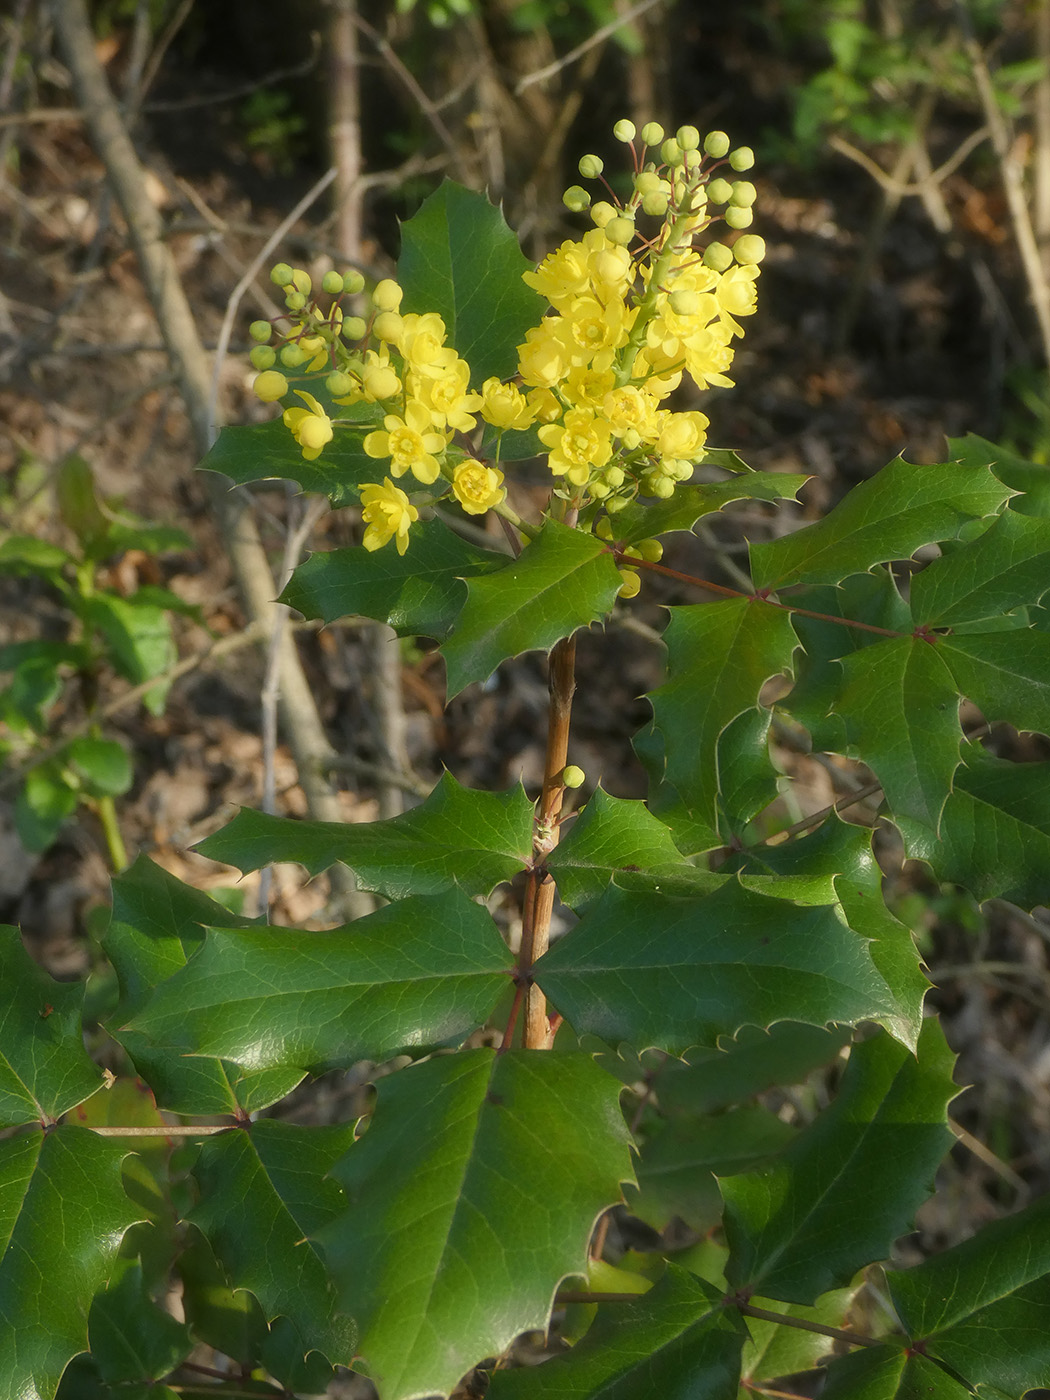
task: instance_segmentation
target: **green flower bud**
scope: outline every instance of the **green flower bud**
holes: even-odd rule
[[[621,570],[622,581],[618,596],[626,599],[636,596],[640,592],[641,584],[640,576],[632,569]]]
[[[614,218],[606,224],[604,230],[607,238],[616,245],[624,247],[629,245],[635,234],[635,226],[633,220],[622,215]]]
[[[364,338],[367,331],[367,324],[363,318],[356,316],[350,316],[343,319],[340,329],[342,336],[349,341],[358,341]]]
[[[403,295],[403,290],[395,280],[387,278],[379,281],[374,290],[372,296],[373,303],[376,309],[381,312],[396,312],[401,303]]]
[[[755,162],[754,151],[749,147],[739,147],[729,155],[729,163],[732,169],[739,172],[743,172],[752,168]]]
[[[660,191],[664,188],[665,182],[651,167],[639,172],[634,178],[634,187],[639,196],[643,197],[648,194]]]
[[[276,362],[276,353],[271,346],[255,345],[249,353],[249,359],[254,368],[260,371],[270,370]]]
[[[721,178],[716,178],[708,182],[706,190],[708,201],[715,204],[727,204],[732,197],[733,187],[729,182]]]
[[[646,539],[638,542],[637,547],[640,559],[654,564],[662,559],[664,550],[662,545],[657,539]]]
[[[604,165],[600,157],[592,154],[586,154],[579,159],[578,166],[580,175],[586,179],[596,179],[603,173]]]
[[[347,271],[343,276],[343,291],[348,294],[355,295],[359,293],[363,290],[365,283],[364,278],[360,272],[356,270]]]
[[[763,260],[766,250],[765,242],[761,236],[752,234],[747,234],[738,239],[733,246],[732,253],[737,263],[743,266],[758,264]]]
[[[597,479],[591,481],[588,485],[588,490],[591,497],[596,500],[602,500],[610,494],[611,487],[601,480]]]
[[[297,291],[293,291],[286,294],[285,303],[289,310],[296,312],[300,311],[306,306],[306,296],[302,293]]]
[[[700,135],[696,127],[691,125],[683,125],[677,130],[676,137],[678,145],[685,151],[698,150],[700,143]]]
[[[272,332],[272,328],[270,322],[265,320],[256,320],[251,323],[249,327],[249,335],[251,339],[261,344],[265,344],[269,342]]]
[[[258,375],[253,382],[253,392],[264,402],[274,402],[285,396],[288,392],[288,383],[285,376],[276,371],[270,370]]]
[[[577,213],[587,210],[591,202],[591,198],[588,192],[578,185],[574,185],[567,188],[562,197],[564,205],[570,210]]]
[[[293,269],[286,263],[278,263],[272,269],[270,275],[271,280],[276,286],[283,287],[288,285],[292,282],[293,274]]]
[[[625,496],[610,496],[605,503],[605,509],[610,516],[618,513],[627,507],[630,503],[629,498]]]
[[[671,293],[669,297],[669,303],[672,311],[679,316],[692,316],[698,312],[700,305],[699,295],[693,290],[678,290]]]
[[[306,358],[303,352],[297,344],[291,342],[282,347],[279,353],[279,359],[286,368],[295,369],[302,365]]]
[[[675,487],[674,481],[665,477],[662,477],[652,482],[651,489],[651,494],[660,499],[669,499],[673,496]]]
[[[714,159],[720,159],[727,155],[730,148],[729,137],[723,131],[714,131],[707,134],[704,140],[703,147],[706,154]]]
[[[327,376],[325,383],[326,390],[335,398],[344,397],[350,394],[354,387],[354,382],[346,373],[335,371]]]
[[[751,182],[741,180],[733,183],[731,203],[735,206],[742,207],[749,207],[753,205],[757,197],[756,187]]]
[[[658,122],[648,122],[641,128],[641,137],[643,142],[649,146],[658,146],[663,140],[665,135],[663,127]]]
[[[623,143],[629,143],[634,140],[636,133],[636,128],[633,122],[625,118],[616,122],[613,128],[613,134],[615,139]]]
[[[593,205],[590,211],[590,215],[593,222],[598,228],[606,228],[611,221],[616,218],[618,212],[612,204],[606,201],[599,201]]]
[[[725,221],[732,229],[748,228],[753,221],[753,210],[749,208],[743,208],[733,205],[726,207],[724,215]]]
[[[572,789],[576,789],[582,786],[586,779],[586,775],[582,769],[575,765],[568,765],[562,771],[561,778],[563,785],[567,788]]]
[[[681,165],[684,161],[684,153],[675,138],[668,138],[661,144],[661,156],[664,162],[672,167]]]
[[[642,209],[646,214],[654,216],[661,217],[666,213],[669,203],[668,193],[656,192],[644,196],[642,200]]]
[[[628,546],[623,551],[624,557],[636,560],[642,560],[643,557],[639,550],[634,546]]]
[[[321,285],[324,292],[329,295],[338,296],[342,294],[344,290],[344,285],[343,276],[334,270],[332,270],[324,274]]]
[[[606,541],[611,541],[613,537],[613,530],[610,522],[607,518],[603,518],[596,523],[594,530],[594,534],[599,538]]]
[[[712,242],[705,250],[703,257],[704,265],[718,272],[724,272],[732,265],[734,258],[733,250],[725,245],[718,242]]]
[[[299,269],[293,270],[292,283],[297,292],[301,293],[305,296],[309,296],[312,290],[312,280],[309,274],[305,270]]]
[[[604,476],[605,481],[610,488],[617,489],[622,485],[625,478],[625,474],[622,467],[615,465],[606,469]]]

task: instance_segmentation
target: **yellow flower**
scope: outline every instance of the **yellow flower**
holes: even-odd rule
[[[572,366],[590,365],[602,351],[610,352],[596,367],[606,369],[612,358],[611,352],[625,343],[636,313],[628,309],[619,297],[611,298],[606,305],[593,296],[581,296],[573,300],[565,312],[565,338],[568,343]]]
[[[429,408],[435,426],[465,432],[472,430],[477,425],[472,410],[479,408],[482,402],[480,394],[468,391],[470,368],[464,360],[455,357],[449,366],[432,377],[413,378],[413,384],[419,400]]]
[[[267,370],[257,375],[253,382],[253,391],[260,400],[267,403],[276,401],[283,397],[288,391],[289,386],[286,377],[278,371],[272,370]]]
[[[514,383],[505,383],[494,377],[486,380],[482,386],[480,413],[485,422],[499,429],[523,430],[531,426],[536,416],[535,411]]]
[[[430,413],[425,405],[415,400],[410,400],[406,406],[404,419],[390,413],[384,417],[384,431],[373,431],[364,438],[363,445],[366,454],[374,458],[390,457],[392,473],[399,478],[408,470],[423,484],[431,484],[437,479],[440,469],[434,453],[443,453],[447,443],[445,435],[434,431]]]
[[[363,539],[364,548],[373,552],[394,538],[399,555],[404,555],[408,544],[409,526],[418,519],[418,511],[410,502],[408,496],[385,477],[383,485],[373,484],[364,485],[361,491],[362,518],[367,527]]]
[[[467,461],[456,467],[453,474],[453,494],[466,513],[474,515],[482,514],[504,501],[506,492],[502,485],[504,474],[497,469],[488,467],[479,462]]]
[[[549,464],[551,472],[557,476],[565,475],[574,486],[585,486],[594,470],[603,466],[612,455],[611,426],[605,418],[599,418],[590,408],[573,408],[566,413],[562,424],[547,424],[538,430],[538,436],[549,449]]]
[[[561,318],[548,318],[539,325],[529,330],[524,343],[518,346],[519,366],[523,382],[530,387],[551,388],[566,377],[571,366],[569,351],[559,332],[562,326]]]
[[[657,447],[661,456],[683,460],[696,460],[703,451],[709,421],[705,415],[697,411],[680,412],[676,413],[668,410],[661,410],[657,417],[659,432]]]
[[[309,406],[305,409],[290,407],[283,412],[283,423],[290,429],[301,449],[304,460],[311,461],[319,456],[323,448],[335,436],[331,421],[316,399],[307,392],[296,390],[296,394]]]
[[[524,272],[521,279],[528,285],[542,294],[552,305],[559,307],[586,291],[589,285],[588,250],[584,244],[567,240],[542,261],[535,272]]]
[[[422,314],[410,313],[401,318],[401,328],[395,342],[405,362],[406,368],[421,376],[436,377],[448,371],[458,360],[455,350],[444,345],[447,332],[443,319],[436,312]]]

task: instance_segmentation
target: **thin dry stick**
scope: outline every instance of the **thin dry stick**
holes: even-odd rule
[[[1050,0],[1037,0],[1035,15],[1035,51],[1040,64],[1040,75],[1035,88],[1034,111],[1034,188],[1033,209],[1036,235],[1039,245],[1044,273],[1050,276]]]
[[[582,42],[563,56],[542,68],[520,79],[514,89],[515,96],[519,95],[529,87],[555,75],[581,58],[592,48],[603,43],[610,36],[665,0],[641,0],[628,11],[603,25]]]

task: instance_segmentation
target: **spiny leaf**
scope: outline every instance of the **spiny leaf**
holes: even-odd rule
[[[935,627],[952,627],[994,618],[1015,608],[1038,603],[1050,587],[1050,520],[1023,515],[1008,509],[983,533],[936,560],[915,576],[910,589],[911,608],[916,622]]]
[[[923,1355],[907,1352],[889,1343],[875,1348],[865,1347],[847,1356],[837,1358],[827,1367],[827,1382],[821,1393],[821,1400],[973,1400],[973,1391]]]
[[[682,866],[683,862],[667,827],[649,812],[643,802],[615,798],[598,788],[546,861],[558,884],[561,896],[570,907],[578,909],[601,894],[617,870],[634,869],[654,872]]]
[[[585,1269],[587,1243],[598,1213],[619,1199],[619,1183],[631,1177],[627,1132],[618,1106],[619,1084],[587,1055],[550,1052],[469,1050],[456,1056],[436,1058],[381,1080],[373,1123],[332,1172],[348,1193],[347,1212],[318,1233],[343,1308],[359,1321],[359,1351],[384,1400],[447,1394],[472,1364],[504,1350],[520,1331],[546,1327],[555,1291],[562,1278]]]
[[[380,464],[364,453],[362,432],[344,428],[337,430],[333,439],[316,460],[307,462],[291,432],[279,417],[264,425],[222,427],[217,440],[200,464],[200,469],[217,472],[242,485],[270,479],[293,480],[305,491],[327,496],[333,506],[340,507],[355,503],[358,499],[361,485],[381,479]],[[319,385],[311,381],[309,388],[317,397],[320,393]],[[302,406],[299,400],[289,396],[288,405]]]
[[[1007,721],[1019,729],[1050,733],[1050,634],[1030,629],[1021,631],[989,632],[951,636],[939,639],[937,645],[938,655],[953,677],[958,691],[977,705],[989,722]]]
[[[612,519],[615,537],[619,542],[627,544],[677,531],[689,531],[695,523],[705,515],[720,511],[728,504],[743,499],[769,500],[795,500],[798,490],[810,479],[808,475],[747,471],[726,480],[704,483],[693,486],[679,485],[669,500],[630,505]]]

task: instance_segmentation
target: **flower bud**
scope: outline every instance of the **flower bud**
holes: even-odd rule
[[[288,392],[288,382],[284,375],[275,370],[269,370],[257,375],[253,383],[253,390],[257,397],[264,402],[274,402],[285,396]]]
[[[663,141],[665,133],[663,128],[658,122],[648,122],[641,128],[641,137],[643,142],[649,146],[654,146],[658,145]]]
[[[731,201],[732,205],[742,207],[749,207],[753,205],[757,197],[757,190],[752,182],[741,180],[733,183]]]
[[[634,546],[627,546],[623,551],[623,557],[635,560],[642,560],[642,556],[639,550]]]
[[[611,496],[605,503],[605,509],[610,516],[618,513],[627,507],[630,502],[627,496]]]
[[[749,147],[739,147],[729,155],[729,163],[732,169],[739,172],[743,172],[752,168],[755,162],[754,151]]]
[[[707,134],[704,140],[704,150],[707,155],[716,159],[720,159],[727,155],[730,148],[729,137],[723,131],[714,131]]]
[[[616,465],[607,468],[604,474],[604,478],[607,485],[613,489],[617,489],[622,485],[625,478],[625,474],[623,468]]]
[[[613,532],[611,523],[608,519],[604,517],[597,522],[594,528],[594,532],[597,537],[606,541],[611,541],[613,537]]]
[[[563,770],[561,776],[561,781],[566,788],[572,789],[576,789],[582,786],[586,778],[584,771],[576,765],[568,765]]]
[[[720,242],[711,242],[704,251],[703,260],[704,265],[718,272],[724,272],[732,265],[734,258],[733,250]]]
[[[401,304],[403,294],[403,290],[395,280],[387,278],[378,282],[372,294],[373,305],[379,312],[396,312]]]
[[[684,155],[681,147],[674,138],[668,138],[661,144],[661,156],[664,162],[672,167],[681,165],[684,161]]]
[[[585,154],[578,162],[579,174],[586,179],[596,179],[602,174],[604,167],[602,159],[594,154]]]
[[[669,196],[661,191],[643,196],[642,205],[643,212],[651,216],[660,217],[666,214],[669,203]]]
[[[276,353],[271,346],[255,345],[249,353],[249,359],[254,368],[260,371],[269,370],[276,362]]]
[[[700,306],[700,299],[697,292],[686,289],[673,291],[668,298],[671,309],[675,315],[686,317],[695,315],[698,311]]]
[[[698,150],[700,143],[700,135],[696,127],[691,125],[682,125],[676,133],[676,141],[683,151],[689,151]]]
[[[637,596],[640,591],[641,583],[639,574],[631,569],[620,570],[622,582],[617,596],[627,599]]]
[[[604,229],[611,221],[617,217],[617,210],[612,204],[606,201],[598,201],[590,210],[590,215],[593,222],[598,228]]]
[[[328,375],[325,381],[325,389],[335,398],[344,397],[350,394],[355,386],[350,376],[340,371],[335,371]]]
[[[613,128],[613,134],[616,140],[625,143],[629,143],[634,140],[636,133],[636,128],[634,123],[630,120],[625,118],[617,121]]]
[[[271,337],[272,329],[270,322],[265,320],[256,320],[251,323],[249,327],[249,335],[252,340],[262,344],[268,343]]]
[[[657,539],[645,539],[637,543],[637,548],[640,558],[644,561],[652,563],[659,562],[663,556],[663,546]]]
[[[591,202],[590,194],[580,186],[574,185],[566,189],[562,197],[563,204],[571,211],[578,213],[587,210]]]
[[[399,337],[403,324],[401,316],[395,310],[382,310],[376,317],[373,323],[374,334],[381,340],[394,343]]]
[[[296,291],[304,295],[304,297],[309,296],[312,290],[312,280],[309,274],[305,270],[299,269],[293,270],[292,283]]]
[[[591,481],[588,485],[588,490],[591,497],[596,500],[602,500],[609,495],[611,490],[610,486],[600,479],[596,479]]]
[[[276,285],[280,287],[288,286],[292,282],[293,274],[293,269],[286,263],[278,263],[272,269],[270,275],[271,281]]]
[[[749,227],[753,221],[753,210],[749,208],[743,208],[733,205],[726,207],[724,215],[725,221],[728,226],[735,229],[740,229]]]
[[[614,218],[607,223],[604,230],[607,238],[616,245],[626,247],[632,240],[635,234],[635,226],[632,219],[622,215]]]
[[[732,196],[733,186],[723,178],[715,178],[707,183],[706,191],[709,202],[716,204],[727,204]]]
[[[766,252],[766,245],[761,236],[753,234],[746,234],[737,240],[733,246],[732,253],[737,263],[743,266],[758,264],[763,260]]]
[[[360,272],[356,270],[347,271],[343,276],[343,291],[348,294],[355,295],[359,293],[363,290],[365,283],[364,278]]]
[[[367,325],[363,318],[356,316],[350,316],[343,319],[340,329],[343,338],[349,341],[358,341],[364,338],[367,331]]]
[[[331,270],[324,274],[321,285],[323,291],[327,294],[335,296],[341,295],[344,291],[343,276],[334,270]]]

